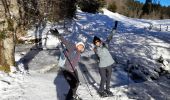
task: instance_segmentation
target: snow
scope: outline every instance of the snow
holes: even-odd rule
[[[111,12],[106,9],[103,9],[104,14],[91,14],[82,12],[78,10],[77,14],[77,18],[72,21],[66,21],[66,28],[63,27],[63,25],[55,23],[43,23],[38,27],[34,27],[28,31],[28,33],[25,37],[21,37],[24,41],[31,40],[37,38],[42,38],[42,44],[40,49],[32,44],[22,45],[18,45],[16,48],[15,59],[18,66],[18,72],[14,73],[6,74],[0,71],[0,100],[64,100],[65,96],[69,88],[67,83],[60,71],[57,65],[59,55],[59,51],[57,47],[59,43],[59,39],[55,37],[49,32],[50,28],[57,28],[61,34],[63,34],[65,38],[75,43],[81,41],[83,41],[86,45],[86,51],[82,54],[81,61],[78,68],[79,78],[81,83],[77,90],[77,94],[84,100],[155,100],[170,100],[170,87],[169,74],[161,76],[161,68],[167,71],[170,71],[170,32],[166,30],[166,26],[170,26],[170,19],[160,20],[152,20],[129,18],[120,14]],[[111,83],[111,90],[114,95],[113,97],[101,98],[97,95],[97,90],[99,86],[100,81],[100,77],[97,66],[96,59],[92,50],[94,46],[92,43],[93,36],[97,35],[100,38],[105,41],[112,29],[115,20],[119,20],[117,32],[114,35],[109,45],[109,49],[114,59],[116,60],[117,64],[113,67]],[[161,55],[164,59],[163,64],[156,62]],[[149,30],[150,24],[157,28]],[[162,25],[163,29],[159,32],[159,25]]]

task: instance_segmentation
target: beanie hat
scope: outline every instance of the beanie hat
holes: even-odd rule
[[[95,35],[93,39],[93,43],[94,45],[97,40],[101,42],[100,38],[99,38],[96,36]]]
[[[79,42],[77,43],[76,44],[76,48],[78,45],[82,45],[85,49],[85,46],[83,42]]]

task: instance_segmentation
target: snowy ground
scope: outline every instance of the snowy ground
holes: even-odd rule
[[[104,14],[90,14],[78,11],[77,15],[77,19],[74,19],[71,23],[67,23],[66,27],[63,31],[63,26],[61,25],[47,23],[36,29],[31,29],[26,37],[22,37],[22,39],[30,39],[39,36],[43,38],[42,46],[43,50],[37,48],[33,45],[21,45],[17,46],[16,51],[16,61],[21,70],[23,66],[29,70],[29,75],[26,71],[27,74],[12,74],[8,75],[0,72],[0,100],[64,100],[65,95],[68,90],[68,86],[57,66],[57,57],[59,56],[59,52],[56,47],[58,44],[58,39],[51,35],[50,33],[46,34],[51,27],[55,27],[58,28],[60,33],[64,33],[65,37],[73,42],[77,42],[81,40],[85,42],[87,50],[82,54],[82,58],[78,70],[81,83],[78,89],[77,94],[84,100],[170,100],[170,80],[164,75],[162,76],[159,74],[160,68],[164,66],[155,61],[162,55],[165,60],[170,63],[170,30],[163,29],[165,30],[159,31],[154,29],[150,30],[146,29],[152,24],[156,26],[161,24],[166,26],[170,25],[170,20],[154,20],[134,19],[126,17],[116,13],[112,13],[104,8]],[[97,89],[99,85],[100,77],[98,71],[96,62],[92,48],[93,48],[92,41],[94,34],[102,38],[102,40],[106,40],[106,38],[110,33],[114,24],[115,19],[119,21],[117,32],[114,36],[110,44],[110,51],[117,63],[113,68],[112,78],[111,83],[112,88],[111,89],[114,95],[113,97],[104,98],[100,98],[97,94]],[[137,66],[132,70],[130,70],[131,74],[130,73],[131,78],[128,77],[128,73],[124,70],[128,68],[127,60],[130,60],[130,65]],[[140,81],[136,81],[137,79],[131,80],[132,76],[139,75],[140,73]],[[168,63],[166,65],[168,70],[170,66]],[[90,93],[87,87],[87,84],[90,89]]]

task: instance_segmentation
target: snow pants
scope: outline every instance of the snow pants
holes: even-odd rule
[[[112,64],[111,66],[100,68],[99,69],[99,73],[101,77],[100,85],[99,90],[100,91],[104,91],[105,89],[104,87],[106,83],[106,89],[106,90],[110,90],[110,85],[112,70]]]
[[[69,91],[66,97],[66,100],[71,100],[74,98],[72,97],[76,95],[76,93],[77,89],[79,84],[78,75],[77,69],[75,72],[70,72],[65,70],[64,69],[63,74],[70,87]]]

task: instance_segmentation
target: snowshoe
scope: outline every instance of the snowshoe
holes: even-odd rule
[[[107,97],[108,96],[106,92],[104,91],[98,91],[99,96],[103,98],[103,97]]]

